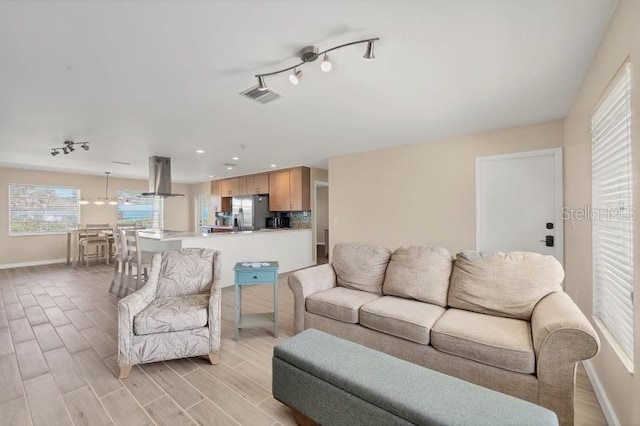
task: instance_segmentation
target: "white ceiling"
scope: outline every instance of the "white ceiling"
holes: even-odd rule
[[[114,176],[148,177],[148,155],[172,156],[173,179],[178,182],[204,182],[211,175],[221,177],[267,170],[272,162],[280,167],[299,165],[326,167],[329,156],[425,141],[564,117],[616,5],[616,0],[542,0],[320,1],[304,0],[274,1],[93,1],[0,1],[0,165],[101,174],[110,170]],[[253,76],[295,64],[299,49],[315,43],[321,50],[350,41],[377,36],[381,39],[375,46],[376,61],[362,61],[365,45],[350,46],[332,53],[333,71],[321,73],[318,60],[301,68],[305,75],[297,87],[290,84],[286,74],[268,78],[266,83],[284,97],[265,106],[237,95],[257,82]],[[52,157],[48,151],[67,139],[91,142],[91,150]],[[237,167],[229,172],[223,165],[240,156]],[[116,165],[111,161],[131,162],[132,166]]]

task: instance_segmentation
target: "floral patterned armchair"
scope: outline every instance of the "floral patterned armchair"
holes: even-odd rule
[[[133,365],[194,356],[208,355],[211,364],[217,364],[219,359],[221,325],[220,252],[207,249],[180,249],[156,254],[153,258],[147,283],[137,291],[120,300],[118,306],[118,334],[120,378],[125,379],[130,372]]]

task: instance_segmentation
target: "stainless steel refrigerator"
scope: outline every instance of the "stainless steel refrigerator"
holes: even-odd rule
[[[265,228],[266,224],[266,218],[270,216],[269,211],[269,199],[268,195],[253,195],[251,196],[240,196],[232,198],[232,205],[234,224],[234,230],[243,231],[251,231]]]

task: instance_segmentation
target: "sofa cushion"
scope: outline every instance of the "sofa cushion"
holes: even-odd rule
[[[134,334],[141,335],[196,329],[207,325],[208,317],[208,310],[209,294],[197,294],[195,295],[156,299],[134,318]]]
[[[339,243],[334,246],[333,252],[332,263],[336,273],[338,285],[346,288],[365,291],[377,294],[382,294],[382,287],[385,277],[385,273],[391,253],[387,248],[363,244],[351,243]]]
[[[550,293],[562,290],[561,285],[564,278],[563,268],[554,257],[535,253],[517,252],[506,253],[466,251],[458,254],[454,265],[449,289],[448,302],[449,306],[471,311],[520,319],[529,320],[537,302]]]
[[[430,343],[430,332],[433,325],[436,321],[445,311],[443,307],[414,300],[390,296],[385,296],[367,303],[360,308],[360,324],[371,329],[426,345]]]
[[[535,354],[533,349],[530,323],[526,321],[482,314],[450,308],[436,322],[431,331],[431,345],[440,351],[519,373],[531,374],[535,372]]]
[[[314,294],[306,298],[306,308],[308,312],[331,318],[340,321],[350,323],[358,323],[359,319],[359,310],[364,304],[380,297],[379,295],[373,294],[368,292],[340,287],[334,287],[334,288]]]
[[[392,255],[387,268],[383,289],[383,294],[415,299],[444,307],[447,303],[448,288],[453,264],[453,257],[447,249],[441,247],[419,246],[404,246],[395,250]]]

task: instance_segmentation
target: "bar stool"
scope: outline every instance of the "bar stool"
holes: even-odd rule
[[[124,233],[124,238],[127,250],[127,271],[125,287],[127,291],[136,290],[144,284],[148,278],[148,270],[151,265],[152,258],[155,253],[151,252],[145,252],[140,249],[139,243],[138,230],[126,230]],[[135,287],[130,286],[135,278]],[[133,272],[133,268],[135,268],[136,272],[134,276]]]
[[[93,230],[86,228],[84,231],[84,237],[80,238],[78,243],[79,253],[79,260],[81,264],[85,262],[88,267],[90,258],[98,260],[104,259],[106,264],[109,264],[110,253],[109,252],[109,235],[103,231]],[[91,248],[95,248],[95,253],[91,253]]]
[[[113,233],[113,238],[115,250],[114,257],[114,272],[109,292],[113,292],[117,281],[118,283],[118,287],[115,294],[118,298],[123,297],[126,292],[125,277],[128,265],[128,253],[126,245],[126,238],[125,231],[121,229],[116,229]]]

